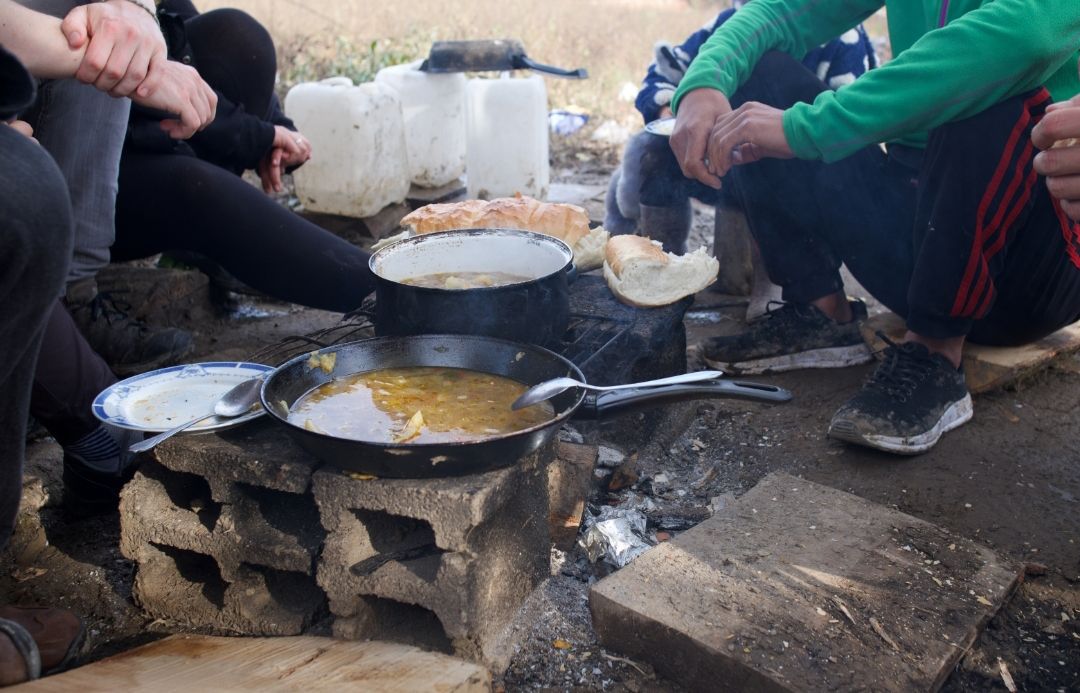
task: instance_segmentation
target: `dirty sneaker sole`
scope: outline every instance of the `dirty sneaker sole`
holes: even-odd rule
[[[772,373],[811,368],[842,368],[862,364],[870,361],[872,357],[870,349],[863,343],[843,347],[832,347],[735,363],[730,363],[712,359],[703,354],[702,358],[710,367],[731,374],[748,375]]]
[[[892,453],[907,455],[919,454],[927,451],[935,445],[943,434],[959,427],[971,419],[973,415],[973,406],[970,394],[966,394],[963,398],[951,404],[932,428],[924,433],[911,436],[891,436],[860,432],[853,421],[846,419],[833,419],[828,430],[828,437]]]

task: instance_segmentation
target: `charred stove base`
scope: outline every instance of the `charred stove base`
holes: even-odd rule
[[[329,467],[323,469],[277,428],[264,421],[222,434],[175,439],[157,448],[158,463],[147,463],[123,490],[121,505],[121,551],[137,563],[134,598],[149,614],[199,628],[254,635],[298,635],[329,615],[337,637],[361,639],[409,635],[412,642],[502,668],[510,656],[505,634],[520,604],[547,574],[550,546],[548,485],[554,458],[552,445],[509,468],[462,478],[413,480],[359,480]]]

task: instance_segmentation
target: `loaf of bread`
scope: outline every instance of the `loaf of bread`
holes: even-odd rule
[[[469,200],[463,202],[428,205],[418,209],[403,218],[401,226],[415,234],[423,234],[446,230],[470,228],[498,228],[519,229],[537,232],[558,238],[573,248],[579,240],[589,233],[589,219],[584,209],[575,205],[543,202],[524,196],[510,198],[501,198],[489,201]]]
[[[667,305],[700,291],[715,281],[719,270],[719,262],[702,248],[682,256],[664,252],[660,243],[636,235],[621,235],[610,238],[606,245],[603,273],[609,287],[622,302],[639,307],[653,307]]]

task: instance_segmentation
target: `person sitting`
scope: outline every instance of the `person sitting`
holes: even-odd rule
[[[678,120],[669,142],[684,174],[716,190],[724,187],[740,201],[772,281],[782,287],[785,304],[741,335],[714,338],[703,346],[707,361],[722,369],[743,372],[846,365],[870,359],[856,324],[866,307],[845,297],[839,267],[842,262],[872,295],[907,321],[906,336],[885,348],[883,361],[859,391],[833,415],[828,431],[835,439],[896,453],[915,454],[932,448],[944,433],[970,420],[973,410],[960,359],[965,340],[1004,347],[1034,341],[1080,318],[1080,228],[1054,194],[1075,194],[1068,176],[1039,180],[1032,137],[1045,148],[1049,138],[1032,130],[1045,116],[1062,126],[1067,110],[1046,111],[1053,101],[1065,102],[1080,92],[1076,68],[1080,7],[1074,0],[968,0],[949,3],[870,0],[754,0],[722,26],[705,45],[683,79],[672,102]],[[894,60],[832,93],[791,57],[858,22],[887,5]],[[1053,150],[1040,154],[1042,169],[1060,176],[1077,154]]]
[[[724,194],[683,175],[666,139],[641,131],[628,142],[619,168],[611,179],[606,200],[605,228],[615,234],[640,232],[662,243],[665,250],[681,254],[685,252],[692,220],[691,197],[707,204],[732,203]],[[734,8],[724,10],[711,23],[692,34],[679,47],[663,42],[656,45],[654,61],[649,67],[635,103],[646,124],[672,115],[670,104],[676,89],[701,47],[746,2],[737,2]],[[841,88],[878,64],[870,39],[860,25],[819,46],[811,49],[801,59],[802,65],[832,90]]]
[[[164,38],[155,20],[153,0],[109,0],[91,3],[87,0],[18,0],[27,7],[62,19],[61,29],[74,40],[87,36],[110,37],[121,27],[131,27],[135,39],[115,53],[91,52],[72,77],[43,80],[37,100],[22,117],[34,128],[36,138],[56,162],[67,182],[75,227],[75,240],[62,302],[97,353],[122,372],[135,373],[177,361],[193,349],[193,338],[186,331],[169,327],[152,327],[133,317],[120,293],[98,292],[97,273],[110,262],[109,249],[115,239],[115,212],[119,161],[131,104],[125,97],[137,86],[149,91],[155,83],[154,73],[183,67],[178,63],[168,65]],[[126,69],[142,60],[146,66],[138,70]]]
[[[93,82],[115,56],[122,64],[112,69],[97,88],[124,93],[175,116],[165,120],[163,126],[178,136],[188,135],[213,118],[214,96],[193,71],[182,65],[154,64],[150,53],[139,53],[144,37],[139,22],[128,22],[114,7],[103,4],[71,14],[64,22],[6,0],[0,0],[0,206],[5,220],[0,236],[0,343],[6,358],[0,370],[0,389],[5,395],[0,411],[0,549],[12,536],[22,490],[22,471],[28,415],[39,348],[63,287],[74,244],[72,209],[64,176],[46,150],[31,139],[31,126],[14,118],[34,103],[35,79],[65,79],[81,73]],[[77,651],[83,629],[79,618],[65,609],[20,606],[0,606],[0,685],[19,683],[64,666]],[[108,30],[93,20],[109,16]],[[75,32],[65,35],[62,27]]]
[[[200,14],[189,0],[163,0],[159,10],[172,57],[196,68],[218,94],[218,115],[211,126],[183,142],[164,137],[157,125],[160,115],[144,109],[134,108],[120,167],[116,241],[111,250],[114,261],[137,259],[166,251],[190,251],[211,259],[245,284],[275,298],[325,310],[344,312],[357,308],[375,286],[368,264],[369,254],[289,210],[265,193],[282,191],[282,173],[304,163],[312,154],[310,144],[282,112],[273,90],[277,68],[274,44],[267,31],[252,17],[236,9],[219,9]],[[246,170],[256,170],[261,178],[263,193],[239,177]]]

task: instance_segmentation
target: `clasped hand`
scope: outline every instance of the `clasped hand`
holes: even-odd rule
[[[721,180],[733,166],[758,161],[765,158],[790,158],[794,156],[783,129],[783,111],[760,103],[749,102],[733,110],[727,98],[717,90],[703,88],[692,91],[685,95],[680,104],[675,127],[670,139],[670,144],[684,175],[716,189],[721,188]]]
[[[189,137],[212,122],[216,108],[216,95],[193,68],[168,59],[164,38],[151,13],[128,0],[110,0],[77,6],[63,20],[61,28],[72,50],[85,50],[75,78],[117,97],[128,97],[142,105],[175,114],[176,118],[162,120],[162,128],[172,137],[180,139]]]
[[[1052,104],[1041,122],[1033,129],[1032,138],[1034,145],[1042,151],[1034,158],[1035,171],[1046,177],[1046,184],[1051,194],[1060,201],[1062,209],[1073,221],[1080,221],[1080,94],[1068,101]]]

